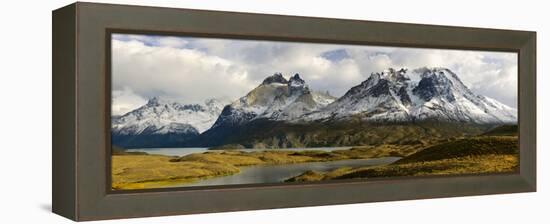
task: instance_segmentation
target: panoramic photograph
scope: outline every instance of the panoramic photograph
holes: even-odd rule
[[[470,175],[517,172],[519,165],[518,122],[518,53],[315,43],[207,38],[156,35],[112,34],[111,39],[111,144],[111,189],[116,190],[147,189],[181,187],[312,182],[338,180],[364,180],[394,177],[418,177],[440,175]]]

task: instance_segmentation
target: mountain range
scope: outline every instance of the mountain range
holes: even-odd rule
[[[419,82],[411,81],[405,69],[396,70],[391,68],[380,73],[372,73],[370,77],[359,85],[353,87],[335,102],[320,110],[306,115],[302,119],[308,121],[335,119],[346,119],[359,116],[364,121],[393,122],[406,122],[430,120],[484,124],[499,123],[512,123],[516,121],[516,110],[493,99],[475,94],[464,85],[455,73],[445,68],[420,68],[412,71],[413,75],[420,78]]]
[[[201,104],[183,104],[155,97],[149,100],[146,104],[121,116],[116,117],[112,119],[112,143],[119,146],[128,147],[169,147],[183,144],[187,141],[197,136],[212,126],[223,109],[225,102],[215,99],[209,99]]]
[[[113,118],[112,137],[113,144],[125,147],[206,147],[230,144],[239,144],[245,147],[267,148],[358,145],[394,142],[404,143],[426,138],[440,138],[481,133],[489,128],[497,125],[517,122],[517,110],[488,97],[475,94],[465,86],[455,73],[446,68],[423,68],[411,70],[390,68],[378,73],[372,73],[369,78],[358,85],[351,88],[342,96],[337,98],[327,93],[311,90],[298,73],[287,79],[279,72],[264,79],[262,83],[244,96],[226,105],[218,100],[209,100],[202,104],[181,104],[153,98],[145,105],[120,117]],[[412,81],[411,76],[418,79]]]

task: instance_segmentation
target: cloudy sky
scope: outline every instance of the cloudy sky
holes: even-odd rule
[[[157,96],[186,103],[198,103],[210,98],[223,98],[229,100],[234,100],[244,95],[258,85],[266,77],[280,71],[286,78],[298,72],[312,90],[328,91],[335,96],[341,96],[350,88],[364,81],[373,72],[379,72],[390,67],[397,68],[446,67],[455,72],[464,83],[475,93],[493,98],[512,107],[517,108],[517,54],[513,53],[388,47],[347,45],[223,39],[141,35],[114,34],[112,38],[113,115],[121,115],[146,103],[147,99]]]

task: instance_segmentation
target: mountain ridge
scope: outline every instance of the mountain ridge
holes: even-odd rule
[[[123,115],[112,118],[112,144],[124,147],[143,147],[170,146],[176,144],[182,144],[186,141],[197,136],[209,128],[220,114],[224,104],[222,101],[215,99],[209,99],[202,103],[198,104],[184,104],[160,98],[161,97],[153,97],[144,105]],[[150,138],[150,142],[146,141]]]
[[[374,72],[365,80],[359,84],[350,88],[343,96],[336,98],[327,93],[311,90],[304,79],[297,73],[287,79],[279,72],[267,77],[255,88],[242,97],[226,105],[216,104],[216,117],[212,116],[199,128],[189,122],[164,123],[156,126],[154,134],[169,134],[171,139],[177,139],[178,134],[185,141],[177,141],[177,146],[199,147],[229,144],[241,144],[250,147],[290,147],[313,146],[335,146],[345,144],[375,144],[394,141],[401,142],[412,141],[401,133],[406,130],[425,133],[411,136],[421,138],[428,138],[438,132],[446,133],[436,137],[443,138],[456,135],[478,134],[498,125],[517,123],[517,110],[490,98],[473,93],[451,69],[439,67],[421,67],[413,70],[389,68],[381,72]],[[145,105],[154,108],[167,108],[176,107],[196,111],[205,109],[199,105],[176,106],[158,99],[152,99]],[[344,137],[323,133],[331,131],[338,133]],[[124,118],[124,114],[113,122],[113,127],[118,127],[115,121]],[[375,131],[358,129],[354,126],[369,128]],[[409,74],[419,77],[419,80],[412,80]],[[386,133],[385,129],[398,131]],[[382,132],[389,136],[378,136]]]
[[[257,119],[265,118],[275,120],[288,120],[297,118],[306,112],[311,112],[332,102],[336,98],[327,94],[311,91],[305,81],[297,73],[288,80],[283,77],[281,73],[276,73],[271,76],[266,77],[263,82],[244,96],[224,107],[222,113],[211,128],[217,128],[223,126],[230,126],[239,125]]]
[[[311,121],[333,119],[344,119],[351,115],[364,114],[363,119],[375,122],[394,122],[428,120],[436,120],[454,122],[470,122],[483,124],[500,123],[514,123],[517,119],[517,110],[490,98],[475,94],[465,86],[455,73],[445,68],[424,68],[412,70],[422,78],[417,82],[411,80],[407,75],[407,69],[396,70],[391,68],[379,73],[372,73],[370,77],[358,85],[353,87],[336,101],[319,111],[306,115],[304,121]]]

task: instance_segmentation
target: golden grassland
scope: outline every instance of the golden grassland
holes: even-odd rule
[[[312,171],[308,171],[298,176],[288,179],[287,182],[308,181],[316,181],[336,179],[374,178],[379,177],[421,176],[436,175],[478,174],[485,173],[489,173],[512,172],[516,170],[518,165],[518,155],[504,155],[490,154],[479,156],[468,156],[450,159],[445,159],[426,162],[417,162],[401,164],[394,164],[377,166],[351,169],[346,167],[323,173]]]
[[[170,162],[174,157],[155,155],[112,155],[112,189],[133,189],[156,188],[177,183],[191,182],[198,179],[207,177],[229,175],[239,172],[239,169],[230,164],[216,163],[208,163],[188,161],[189,162]]]
[[[239,167],[245,166],[285,164],[330,161],[353,159],[363,159],[393,156],[403,157],[407,153],[411,153],[421,148],[423,145],[408,145],[404,146],[384,145],[367,147],[355,147],[350,149],[328,152],[317,150],[307,150],[295,152],[291,151],[280,151],[272,150],[266,151],[246,152],[235,150],[212,150],[208,152],[191,154],[181,157],[174,157],[158,155],[148,155],[141,153],[124,153],[118,152],[112,156],[112,189],[134,189],[155,188],[196,181],[202,179],[234,174],[239,172]]]
[[[487,137],[479,137],[460,139],[450,142],[436,145],[428,147],[391,164],[376,166],[356,168],[341,168],[331,171],[322,173],[313,171],[307,171],[302,174],[288,179],[287,182],[308,181],[316,181],[338,179],[370,178],[385,177],[415,176],[472,174],[491,173],[512,172],[517,170],[518,166],[518,144],[516,136],[489,136]]]
[[[403,157],[393,164],[354,168],[344,167],[327,172],[308,171],[302,174],[286,180],[290,182],[299,181],[312,181],[340,179],[436,175],[472,174],[516,171],[518,164],[518,142],[517,136],[509,136],[486,136],[455,138],[429,142],[397,145],[385,144],[374,146],[353,147],[349,149],[328,152],[316,150],[292,151],[263,151],[245,152],[237,150],[212,150],[208,152],[192,154],[181,157],[118,152],[112,156],[112,189],[141,189],[165,187],[181,183],[187,183],[204,179],[239,173],[242,166],[285,164],[330,161],[352,159],[364,159],[386,157]]]

